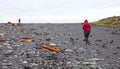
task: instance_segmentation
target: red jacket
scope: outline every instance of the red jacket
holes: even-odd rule
[[[83,28],[84,32],[90,32],[91,31],[91,27],[88,21],[85,21],[83,24]]]

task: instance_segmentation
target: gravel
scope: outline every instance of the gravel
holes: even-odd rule
[[[84,37],[83,31],[81,26],[82,25],[78,23],[72,24],[73,23],[69,24],[23,24],[19,26],[13,26],[10,24],[1,23],[0,26],[0,40],[7,40],[3,42],[0,42],[0,69],[120,69],[120,29],[113,28],[107,27],[102,27],[91,25],[92,26],[92,30],[89,37],[90,45],[85,45],[87,44],[83,41]],[[37,48],[43,45],[50,45],[61,50],[63,52],[58,53],[49,50]],[[20,42],[18,41],[22,38],[30,38],[33,40],[30,42]]]

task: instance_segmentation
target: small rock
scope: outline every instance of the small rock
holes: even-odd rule
[[[7,43],[3,43],[3,45],[8,46],[10,46],[10,44],[6,42]]]
[[[64,51],[68,52],[72,52],[74,50],[70,49],[67,49]]]
[[[55,43],[51,43],[48,45],[55,46],[57,45]]]
[[[81,64],[86,65],[96,65],[96,62],[84,62]]]
[[[4,63],[8,62],[8,60],[3,60]]]
[[[107,47],[106,44],[103,44],[102,47],[105,48]]]
[[[102,40],[98,39],[99,40],[95,40],[95,42],[102,42]]]
[[[100,45],[98,43],[94,43],[98,46]]]
[[[108,43],[111,44],[115,41],[112,40]]]
[[[30,69],[32,68],[28,66],[24,66],[24,69]]]
[[[7,46],[7,49],[14,49],[10,46]]]
[[[120,47],[117,47],[117,49],[120,49]]]
[[[79,48],[80,51],[85,51],[87,49],[83,48]]]
[[[23,61],[24,64],[29,63],[27,61]]]
[[[74,42],[74,39],[72,38],[69,39],[71,40],[69,41]]]
[[[38,66],[38,64],[34,63],[32,63],[32,66]]]
[[[76,38],[76,40],[79,40],[79,38]]]
[[[115,52],[113,54],[115,55],[119,53]]]
[[[12,66],[12,63],[2,63],[2,66]]]
[[[48,38],[45,40],[49,42],[49,41],[52,39]]]
[[[96,65],[92,65],[88,68],[91,69],[102,69],[96,66]]]
[[[98,48],[96,51],[97,54],[101,54],[101,52]]]
[[[1,67],[4,69],[10,69],[6,66]]]
[[[8,55],[9,55],[13,53],[13,50],[8,50],[3,54]]]
[[[4,46],[0,45],[0,49]]]
[[[93,61],[100,61],[105,59],[96,58],[92,58],[88,60]]]

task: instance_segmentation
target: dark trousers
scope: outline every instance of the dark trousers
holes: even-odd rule
[[[88,39],[90,32],[84,32],[85,41],[88,41]]]

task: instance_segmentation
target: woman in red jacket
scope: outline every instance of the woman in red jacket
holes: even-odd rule
[[[84,36],[86,38],[82,41],[86,41],[87,44],[89,44],[88,38],[91,31],[91,26],[89,22],[87,21],[89,20],[85,20],[82,26],[82,27],[84,31]]]

